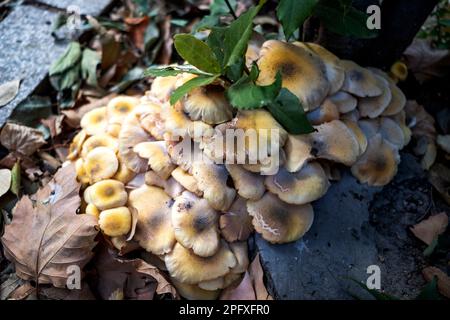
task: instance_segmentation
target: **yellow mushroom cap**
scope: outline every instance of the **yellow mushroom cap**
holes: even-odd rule
[[[208,280],[200,282],[197,284],[201,289],[213,291],[218,290],[225,288],[225,281],[224,277],[218,277],[218,278],[210,280]]]
[[[197,195],[198,196],[202,196],[203,192],[199,189],[196,179],[190,174],[182,169],[181,167],[177,167],[172,171],[171,176],[180,184],[187,190]]]
[[[115,138],[118,138],[121,130],[121,124],[119,123],[108,123],[106,130],[106,133],[111,136]]]
[[[231,120],[233,116],[233,110],[226,98],[223,87],[218,85],[208,85],[210,86],[196,88],[192,90],[182,99],[183,109],[189,116],[191,120],[200,120],[208,124],[219,124]]]
[[[172,163],[171,159],[167,152],[166,143],[163,141],[152,141],[150,142],[142,142],[136,145],[133,150],[142,158],[148,159],[148,162],[152,170],[153,170],[163,179],[167,179],[175,167]]]
[[[88,153],[85,159],[84,163],[84,167],[86,174],[89,178],[90,182],[93,183],[104,179],[108,179],[114,176],[118,169],[119,163],[117,158],[115,152],[110,149],[106,147],[97,147]]]
[[[208,257],[201,257],[197,255],[191,250],[186,248],[177,242],[172,251],[165,256],[165,263],[171,277],[177,279],[178,281],[190,284],[195,284],[204,281],[212,280],[225,275],[230,272],[231,269],[236,266],[237,261],[233,253],[225,242],[221,241],[218,250],[215,255]]]
[[[215,210],[222,211],[226,211],[231,206],[236,194],[235,190],[227,186],[228,173],[226,169],[223,165],[217,165],[213,163],[194,162],[192,166],[192,176],[196,179],[199,189],[203,192],[203,196]]]
[[[342,90],[362,98],[365,97],[374,97],[383,94],[382,87],[379,87],[379,83],[371,71],[362,67],[358,65],[352,61],[346,60],[341,60],[341,66],[344,67],[346,75]]]
[[[69,152],[67,156],[68,161],[69,160],[74,160],[78,157],[80,156],[81,151],[83,144],[87,137],[86,131],[82,130],[76,134],[71,143],[69,147]]]
[[[312,162],[305,165],[300,171],[293,173],[289,172],[283,168],[281,168],[276,175],[266,177],[265,182],[267,189],[278,196],[282,201],[292,204],[305,204],[316,200],[322,197],[327,192],[329,185],[328,179],[322,167],[317,163]]]
[[[247,270],[249,265],[248,248],[246,240],[241,242],[234,242],[229,244],[231,250],[235,256],[237,262],[235,267],[231,269],[231,273],[234,273],[239,274],[243,273]]]
[[[282,78],[282,86],[288,89],[300,99],[306,111],[317,108],[328,94],[330,88],[325,71],[325,66],[321,59],[310,51],[294,45],[280,41],[274,40],[269,40],[264,43],[261,49],[258,65],[260,71],[259,76],[257,81],[259,85],[271,85],[275,80],[277,72],[281,72]]]
[[[336,106],[340,114],[341,113],[347,113],[352,111],[356,108],[358,104],[358,100],[355,97],[348,93],[343,91],[340,91],[335,94],[329,97],[328,99],[330,99]]]
[[[262,197],[265,191],[264,183],[264,179],[261,175],[245,170],[242,166],[234,164],[226,164],[225,166],[233,180],[235,189],[237,190],[238,194],[244,198],[249,199],[256,200]]]
[[[360,98],[358,104],[358,108],[361,115],[363,117],[375,118],[381,115],[386,109],[389,105],[392,99],[392,95],[388,81],[382,77],[374,73],[377,83],[377,87],[381,88],[382,94],[374,97],[370,97]]]
[[[139,98],[128,96],[117,96],[112,99],[108,102],[106,111],[108,118],[109,123],[122,123],[124,119],[140,102]]]
[[[170,279],[180,295],[184,298],[188,300],[216,300],[219,296],[221,290],[210,291],[212,290],[205,290],[201,288],[195,284],[189,284],[180,282],[174,279]]]
[[[80,122],[81,128],[89,135],[94,135],[98,134],[105,133],[108,123],[106,111],[106,107],[101,107],[92,110],[86,113],[83,117]]]
[[[383,112],[382,114],[383,116],[387,116],[394,115],[400,112],[405,107],[406,103],[406,98],[403,92],[392,82],[390,82],[390,89],[392,94],[392,98],[389,104]]]
[[[219,220],[219,224],[221,232],[222,237],[229,242],[240,241],[246,241],[252,232],[253,231],[252,218],[249,216],[246,205],[246,199],[238,196],[233,203],[229,209],[220,216]]]
[[[312,125],[318,125],[326,122],[330,122],[330,121],[339,119],[339,111],[336,105],[329,99],[325,99],[324,101],[319,108],[316,109],[307,113],[306,115],[309,121]]]
[[[173,106],[167,103],[162,107],[161,116],[164,122],[164,126],[167,133],[181,137],[187,134],[187,132],[190,126],[192,121],[188,117],[183,111],[180,103],[178,103]]]
[[[86,214],[91,215],[97,218],[99,218],[100,212],[96,206],[90,203],[90,204],[87,205],[85,211]]]
[[[134,238],[146,250],[155,254],[160,255],[170,252],[176,241],[171,220],[171,208],[172,200],[161,188],[144,185],[130,192],[128,204],[138,211],[138,219]]]
[[[148,160],[141,158],[133,149],[136,145],[142,142],[152,141],[153,140],[149,134],[141,127],[139,122],[138,115],[134,112],[133,112],[127,116],[122,125],[121,131],[119,135],[119,154],[120,158],[127,167],[132,171],[136,173],[141,173],[146,171],[148,166]]]
[[[105,210],[110,209],[116,207],[120,207],[125,205],[127,201],[127,194],[125,190],[124,184],[118,181],[114,180],[104,180],[96,183],[86,189],[84,194],[84,198],[87,203],[91,203],[96,206],[100,210]]]
[[[100,213],[99,222],[100,229],[108,236],[119,236],[127,234],[131,229],[131,213],[127,207],[119,207],[117,208],[105,210]]]
[[[164,102],[169,100],[171,94],[176,87],[177,77],[175,76],[171,76],[167,77],[158,77],[154,79],[149,92],[149,95],[154,97],[158,99],[159,100]]]
[[[185,188],[180,184],[172,177],[166,180],[164,180],[153,171],[149,170],[145,175],[145,182],[147,185],[160,187],[161,188],[172,198],[178,197],[184,190],[185,192]]]
[[[317,131],[310,134],[312,141],[312,154],[319,158],[330,160],[347,165],[352,165],[357,159],[359,155],[359,144],[353,132],[340,120],[336,120],[314,127]]]
[[[141,127],[157,140],[163,140],[165,131],[164,121],[161,114],[162,110],[162,104],[156,103],[153,101],[148,101],[140,105],[138,110],[139,120]]]
[[[285,168],[290,172],[296,172],[300,170],[309,160],[314,158],[311,153],[312,149],[312,143],[310,137],[307,135],[289,135],[286,143],[284,149],[286,156]]]
[[[77,176],[77,180],[82,183],[87,184],[91,181],[90,180],[86,173],[84,166],[84,160],[81,158],[80,158],[76,160],[75,164],[75,168]]]
[[[90,137],[83,143],[81,154],[83,158],[85,158],[89,152],[98,147],[106,147],[110,149],[115,153],[118,151],[118,140],[115,138],[109,135],[109,134],[104,133],[102,134],[98,134]]]
[[[186,191],[176,198],[172,208],[172,224],[174,229],[176,240],[185,247],[193,250],[194,254],[204,257],[208,257],[214,255],[217,251],[219,247],[218,214],[208,203],[205,199],[199,198],[192,193]]]
[[[325,65],[325,73],[327,78],[330,85],[330,90],[329,94],[333,94],[340,90],[344,82],[345,78],[345,73],[344,69],[340,66],[340,59],[332,53],[323,47],[315,43],[310,43],[294,42],[293,44],[304,48],[311,51],[316,54],[321,58]]]
[[[303,205],[296,205],[288,204],[282,201],[274,194],[268,192],[259,200],[255,201],[247,200],[247,207],[249,214],[253,217],[252,221],[256,231],[261,234],[264,239],[272,243],[285,243],[295,241],[302,237],[309,229],[313,223],[314,215],[311,204]]]
[[[360,182],[368,184],[372,186],[383,186],[390,182],[395,175],[397,171],[398,164],[400,160],[397,148],[390,143],[383,139],[381,135],[377,134],[369,140],[368,147],[366,151],[351,168],[352,173]]]
[[[390,74],[393,76],[394,80],[398,80],[405,81],[408,75],[408,69],[405,63],[401,62],[402,61],[397,61],[391,66],[390,70]]]
[[[368,142],[367,138],[362,129],[359,127],[357,122],[350,120],[342,120],[343,123],[352,131],[358,142],[359,146],[359,155],[361,155],[365,152],[367,148]]]
[[[359,111],[356,109],[354,109],[354,110],[347,113],[341,114],[340,120],[350,120],[356,122],[361,118]]]
[[[125,184],[129,183],[136,175],[136,173],[132,171],[126,166],[124,162],[119,159],[119,167],[116,173],[113,177],[114,180],[117,180]]]

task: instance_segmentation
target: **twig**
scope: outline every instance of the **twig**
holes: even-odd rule
[[[232,15],[235,20],[237,19],[237,16],[229,1],[230,0],[225,0],[227,6],[229,10],[231,15]]]

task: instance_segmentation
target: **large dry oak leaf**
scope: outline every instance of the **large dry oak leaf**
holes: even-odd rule
[[[52,284],[56,287],[65,287],[68,276],[67,267],[76,265],[82,269],[91,258],[93,254],[92,250],[96,243],[94,239],[98,232],[95,227],[97,223],[95,217],[88,215],[77,215],[76,211],[80,205],[79,190],[80,186],[76,179],[76,174],[72,164],[59,170],[51,182],[39,190],[33,197],[24,196],[18,203],[13,211],[13,218],[11,224],[7,225],[1,241],[4,247],[5,255],[9,260],[15,264],[16,272],[19,277],[26,280],[33,280],[41,284]]]

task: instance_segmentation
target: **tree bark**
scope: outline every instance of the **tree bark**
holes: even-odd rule
[[[357,39],[338,35],[326,29],[321,24],[316,41],[336,54],[341,58],[353,60],[364,66],[373,66],[388,69],[395,61],[399,59],[404,51],[411,43],[419,30],[438,2],[438,0],[383,0],[381,7],[381,29],[377,38],[371,39]],[[374,4],[379,4],[378,0],[357,0],[354,5],[359,9],[365,12],[368,6]],[[314,31],[307,30],[310,35]]]

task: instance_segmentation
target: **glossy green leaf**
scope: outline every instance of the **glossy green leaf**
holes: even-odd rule
[[[196,68],[193,67],[188,65],[181,65],[179,66],[152,66],[148,68],[144,71],[144,76],[149,77],[162,77],[175,76],[179,74],[185,73],[189,73],[199,75],[213,75],[201,71]]]
[[[81,72],[83,79],[85,79],[87,84],[93,86],[97,86],[97,67],[101,61],[101,57],[99,53],[86,47],[83,51],[81,63]]]
[[[204,42],[196,38],[192,35],[188,34],[179,34],[174,37],[174,44],[177,51],[182,58],[194,66],[203,71],[213,74],[221,74],[221,67],[218,60],[215,55],[211,48]]]
[[[294,31],[298,29],[312,13],[314,8],[319,0],[280,0],[279,4],[277,8],[277,16],[281,23],[282,24],[286,39],[289,40],[294,32]]]
[[[11,185],[10,190],[12,193],[18,197],[20,196],[21,180],[21,169],[20,162],[16,162],[13,167],[11,171]]]
[[[79,42],[70,42],[69,46],[63,55],[59,59],[54,62],[50,68],[49,73],[50,76],[56,75],[61,73],[75,66],[80,61],[81,55],[81,48]]]
[[[219,76],[199,76],[197,77],[192,79],[187,82],[175,90],[172,94],[170,100],[171,105],[173,105],[179,100],[193,89],[195,88],[204,86],[210,84],[215,81],[218,77]]]

